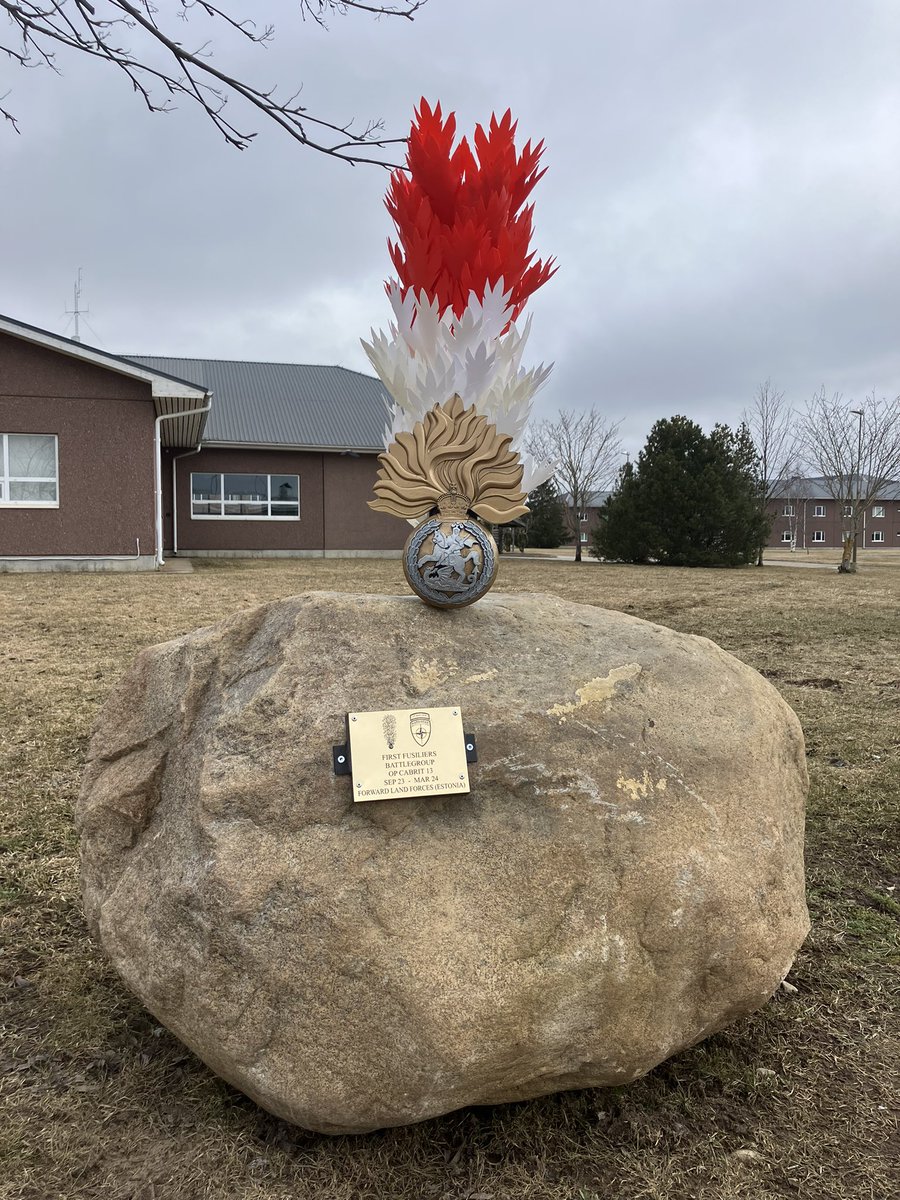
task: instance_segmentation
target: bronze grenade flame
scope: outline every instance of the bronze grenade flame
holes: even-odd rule
[[[408,432],[400,432],[382,456],[370,508],[410,520],[422,518],[406,542],[403,554],[404,571],[411,588],[423,601],[435,607],[458,608],[472,603],[488,592],[497,573],[497,547],[486,523],[503,524],[529,512],[522,487],[523,468],[518,453],[511,449],[511,437],[500,434],[494,425],[455,395],[447,403],[436,406]]]

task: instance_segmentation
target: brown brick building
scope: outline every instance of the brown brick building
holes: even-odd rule
[[[828,481],[821,477],[793,479],[781,489],[782,494],[768,506],[773,521],[768,544],[798,550],[841,547],[852,512],[852,503],[835,500],[830,493]],[[900,482],[890,482],[863,511],[859,547],[869,549],[900,548]]]
[[[403,523],[368,508],[386,419],[385,393],[378,380],[343,368],[202,360],[119,357],[0,316],[0,570],[71,569],[154,569],[165,555],[398,555],[408,532]]]
[[[824,548],[841,548],[851,510],[850,506],[834,500],[828,489],[828,481],[821,477],[795,479],[784,488],[784,494],[769,504],[772,526],[768,541],[770,547],[780,546],[797,550]],[[890,482],[864,511],[859,545],[868,549],[891,547],[900,549],[900,482]],[[567,505],[569,523],[575,525],[584,550],[588,552],[601,509],[610,493],[601,492],[592,497],[592,503],[575,516],[570,497],[562,497]],[[566,544],[573,547],[577,538],[570,536]]]
[[[573,547],[580,542],[583,552],[589,553],[594,533],[599,523],[599,514],[607,499],[612,493],[608,491],[598,491],[591,495],[590,502],[582,506],[576,514],[570,494],[562,494],[560,498],[565,506],[568,537],[564,545]]]

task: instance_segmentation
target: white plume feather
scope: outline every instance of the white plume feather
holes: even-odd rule
[[[553,464],[538,463],[524,451],[522,443],[535,395],[549,375],[553,364],[523,370],[520,363],[532,325],[529,317],[520,331],[511,320],[511,308],[501,282],[487,290],[483,299],[471,292],[465,312],[457,319],[451,310],[439,317],[437,304],[422,293],[416,298],[410,290],[404,298],[398,281],[392,280],[387,291],[396,322],[390,325],[390,335],[372,329],[370,342],[362,341],[365,352],[393,401],[386,414],[385,447],[401,432],[409,429],[436,405],[458,393],[466,406],[472,406],[512,439],[512,448],[519,452],[524,470],[522,489],[528,492],[553,475]]]

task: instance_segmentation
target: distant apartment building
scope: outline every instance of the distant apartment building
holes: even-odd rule
[[[588,549],[592,541],[593,534],[599,522],[599,514],[607,499],[612,493],[608,491],[591,493],[588,503],[580,506],[576,513],[570,494],[561,494],[560,499],[566,507],[568,535],[565,545],[573,546],[580,541],[584,549]]]
[[[829,481],[823,477],[796,478],[785,483],[769,505],[772,525],[768,544],[798,550],[841,547],[852,516],[852,504],[836,500],[830,495]],[[863,512],[858,544],[860,548],[875,549],[890,547],[900,548],[900,482],[893,481],[885,485]]]
[[[772,523],[768,545],[802,550],[813,549],[840,549],[852,515],[852,506],[835,500],[830,493],[828,481],[822,477],[794,478],[779,489],[779,495],[768,504]],[[859,547],[868,549],[900,548],[900,482],[891,481],[863,511]],[[569,494],[561,497],[566,506],[571,532],[566,544],[574,546],[578,540],[586,550],[590,546],[602,507],[611,492],[599,492],[592,495],[590,504],[581,506],[576,515]]]

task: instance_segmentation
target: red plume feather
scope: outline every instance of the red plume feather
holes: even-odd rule
[[[407,171],[393,172],[384,202],[398,230],[398,242],[387,244],[405,296],[410,289],[438,302],[441,314],[451,309],[458,318],[465,311],[471,291],[481,297],[501,279],[516,319],[529,297],[555,273],[554,259],[533,262],[534,254],[529,249],[532,234],[533,206],[524,204],[545,171],[537,169],[544,145],[527,143],[518,156],[514,142],[516,126],[508,109],[499,122],[493,114],[487,131],[476,125],[473,151],[465,138],[453,149],[457,121],[451,112],[444,121],[439,103],[432,110],[423,97],[412,125],[407,152]]]

